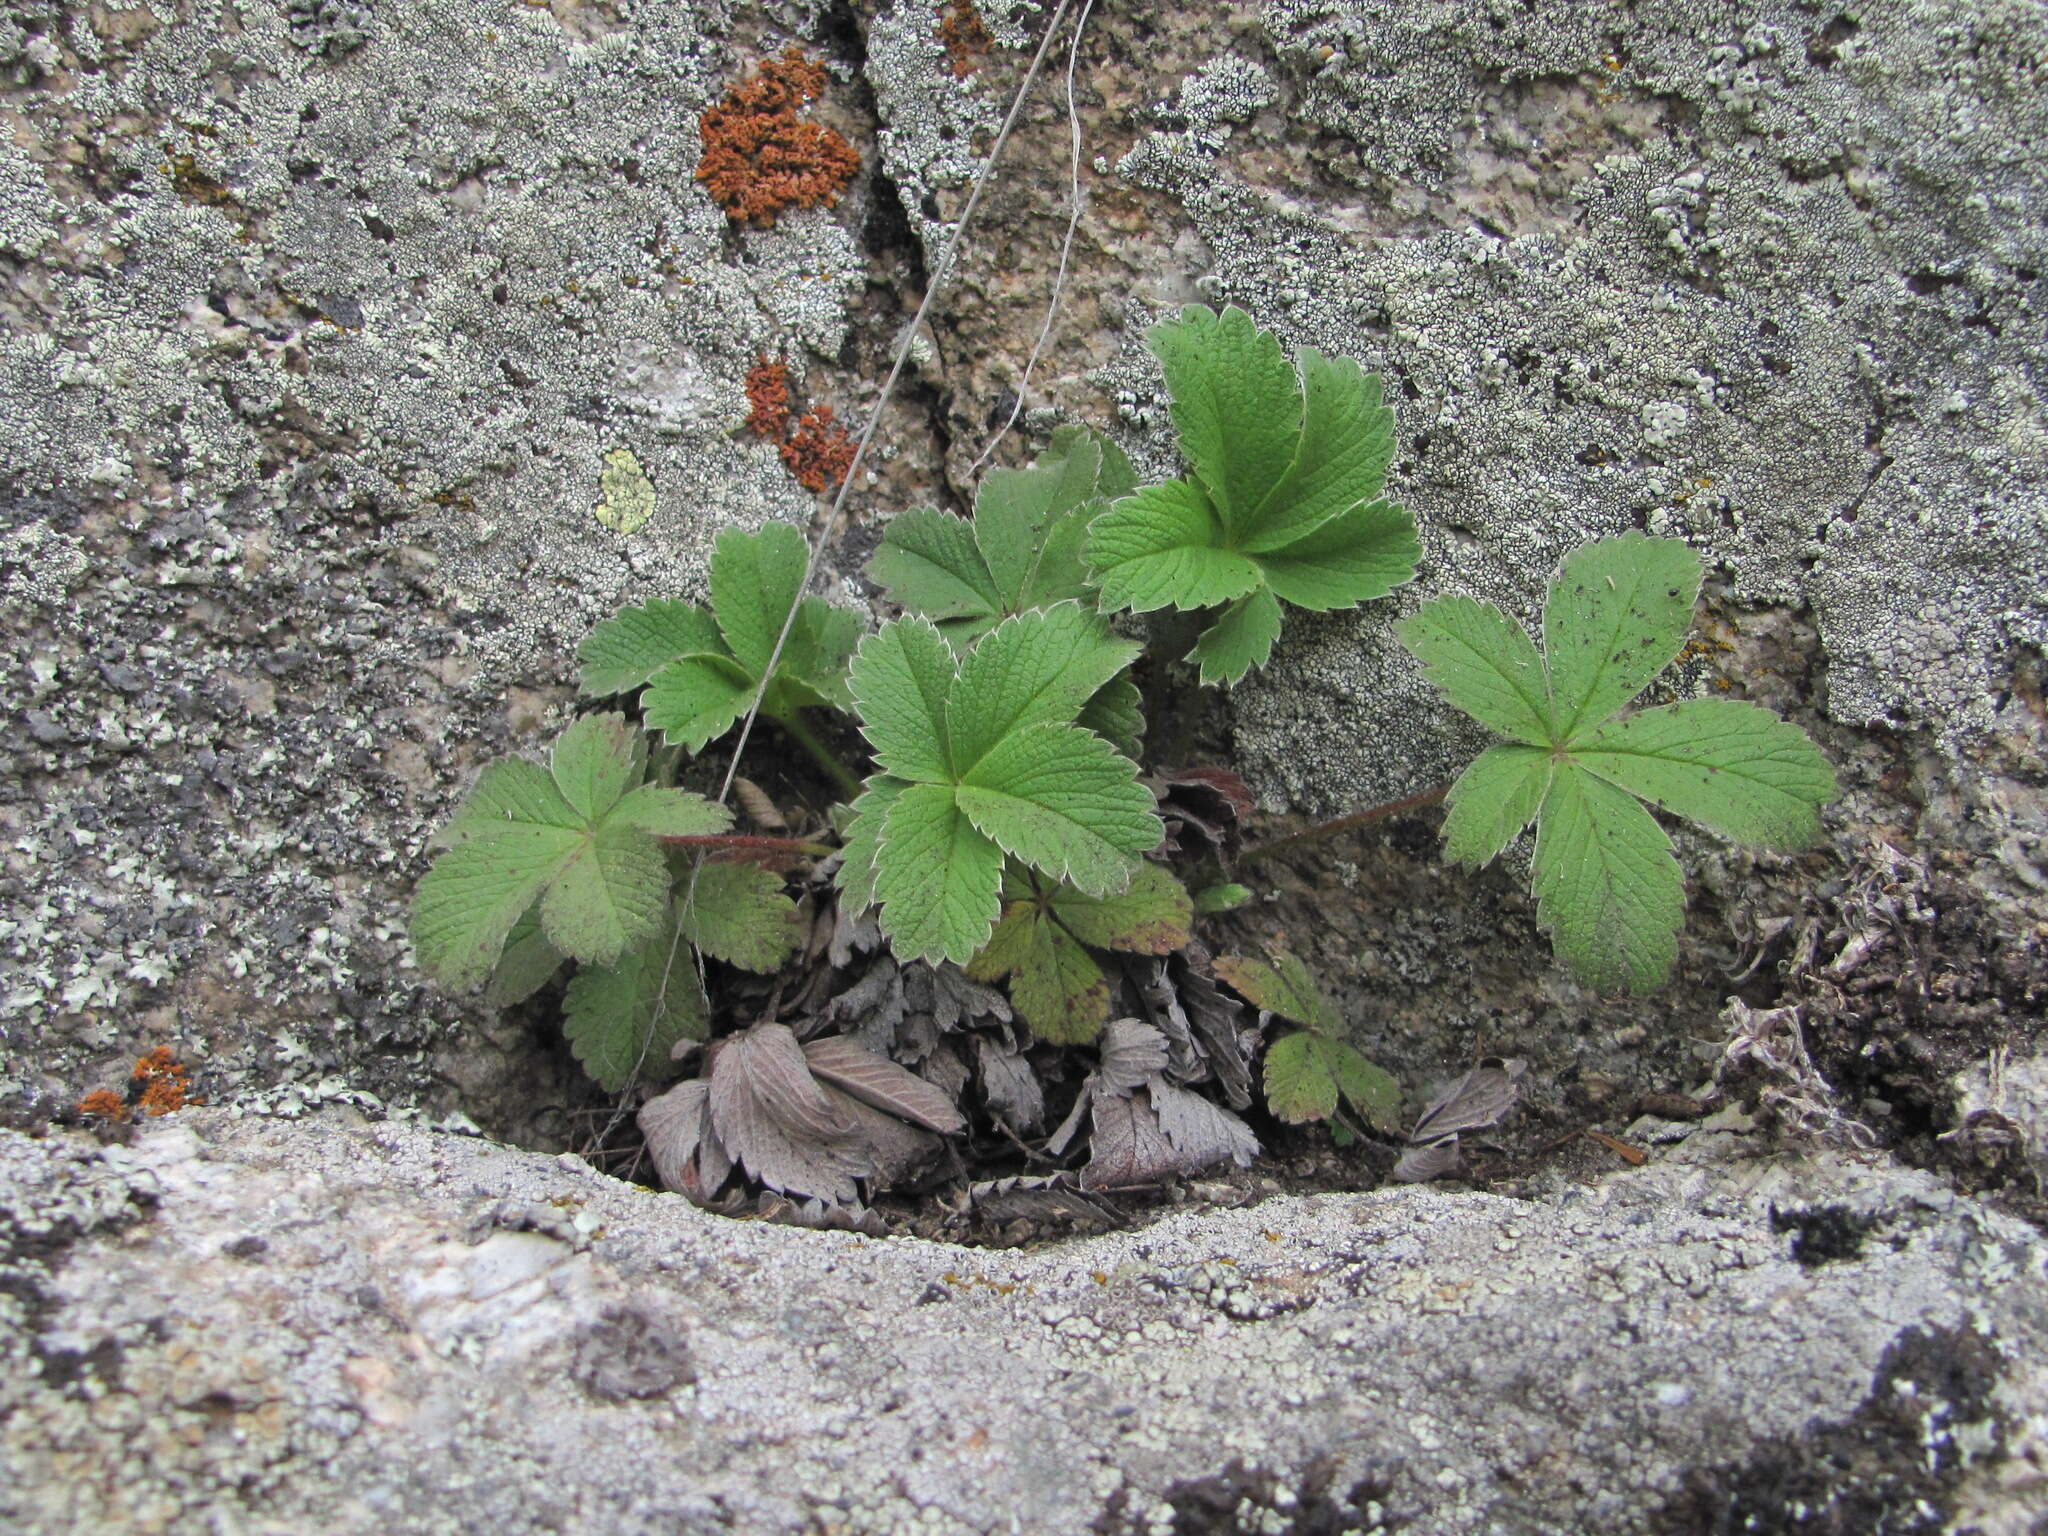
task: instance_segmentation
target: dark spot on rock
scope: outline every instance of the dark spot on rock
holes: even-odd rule
[[[579,1334],[575,1344],[571,1368],[572,1378],[595,1398],[606,1401],[653,1398],[697,1379],[682,1334],[674,1325],[632,1306],[612,1307]]]
[[[245,1234],[223,1245],[222,1252],[227,1256],[246,1261],[254,1260],[266,1254],[270,1248],[267,1240],[256,1234]]]
[[[1944,1531],[1969,1459],[1956,1431],[1977,1425],[1976,1448],[1996,1460],[2008,1434],[2005,1416],[1992,1399],[2002,1364],[1995,1344],[1970,1329],[1910,1329],[1898,1336],[1880,1360],[1868,1396],[1844,1419],[1808,1425],[1795,1440],[1766,1439],[1748,1461],[1691,1469],[1682,1490],[1653,1516],[1646,1528],[1660,1536],[1905,1536]]]

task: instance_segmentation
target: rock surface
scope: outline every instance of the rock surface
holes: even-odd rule
[[[1639,1091],[1687,1091],[1731,1049],[1789,1064],[1764,1097],[1809,1129],[1854,1121],[1942,1176],[1696,1135],[1648,1169],[1515,1199],[1414,1190],[1267,1202],[1020,1257],[731,1223],[546,1157],[313,1106],[340,1103],[562,1147],[587,1096],[531,1027],[420,987],[402,925],[430,835],[489,756],[537,747],[561,722],[575,643],[620,601],[696,593],[717,530],[814,514],[770,447],[743,436],[745,370],[782,354],[808,397],[854,413],[877,383],[1042,22],[1022,3],[984,4],[991,44],[951,57],[930,9],[674,0],[216,0],[91,7],[17,0],[0,36],[0,656],[14,680],[0,724],[0,1124],[0,1256],[0,1525],[27,1531],[380,1529],[1657,1532],[2024,1531],[2046,1503],[2041,1244],[1961,1188],[2038,1191],[2048,1148],[2038,1033],[2048,994],[2043,678],[2048,366],[2048,13],[2033,2],[1281,0],[1257,9],[1103,0],[1076,67],[1087,201],[1046,359],[1021,389],[1066,226],[1068,113],[1050,83],[1025,117],[826,577],[847,598],[879,522],[918,500],[962,503],[976,458],[1023,389],[1013,460],[1063,417],[1112,426],[1150,468],[1172,452],[1143,328],[1184,301],[1241,302],[1284,335],[1382,368],[1402,403],[1398,486],[1429,541],[1424,580],[1394,606],[1291,624],[1276,666],[1188,725],[1176,750],[1233,748],[1271,807],[1323,811],[1431,781],[1468,745],[1388,640],[1401,602],[1456,585],[1528,610],[1560,550],[1630,525],[1687,536],[1715,572],[1681,694],[1736,690],[1799,717],[1842,767],[1828,847],[1802,863],[1685,845],[1696,905],[1678,985],[1642,1003],[1591,998],[1560,977],[1512,879],[1444,870],[1427,830],[1271,872],[1251,938],[1285,926],[1411,1090],[1488,1046],[1532,1058],[1531,1114],[1624,1130]],[[735,229],[694,183],[698,118],[747,64],[800,40],[826,57],[835,81],[810,111],[856,143],[868,171],[841,206]],[[131,1150],[49,1129],[162,1043],[213,1107],[152,1123]],[[600,519],[607,467],[653,489],[653,517],[623,533]]]
[[[1868,1531],[1870,1511],[1891,1511],[1894,1529],[2021,1535],[2048,1506],[2048,1243],[1921,1175],[1839,1159],[1749,1160],[1738,1135],[1703,1129],[1662,1166],[1524,1200],[1406,1188],[1177,1214],[1142,1230],[1016,1255],[735,1222],[603,1177],[578,1161],[333,1115],[292,1125],[192,1110],[125,1147],[0,1138],[0,1292],[11,1315],[0,1409],[0,1523],[23,1534],[79,1530],[762,1532],[1551,1532]]]

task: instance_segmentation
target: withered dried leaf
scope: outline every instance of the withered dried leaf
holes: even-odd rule
[[[1046,1110],[1043,1087],[1028,1058],[1004,1041],[987,1034],[975,1035],[975,1048],[983,1099],[989,1110],[1020,1135],[1029,1134],[1042,1126]]]
[[[1525,1061],[1488,1057],[1444,1090],[1425,1108],[1409,1138],[1409,1145],[1391,1173],[1396,1182],[1424,1182],[1452,1174],[1461,1166],[1460,1136],[1495,1126],[1511,1110],[1519,1095],[1520,1080],[1526,1069]]]
[[[1091,1127],[1090,1160],[1081,1173],[1082,1187],[1093,1190],[1114,1189],[1154,1184],[1171,1174],[1187,1171],[1179,1153],[1168,1140],[1150,1103],[1135,1094],[1124,1095],[1102,1091],[1099,1087],[1089,1094]]]
[[[744,777],[737,777],[733,783],[734,795],[749,818],[757,825],[766,830],[779,832],[788,830],[789,824],[769,796],[754,782]]]
[[[927,1056],[916,1064],[918,1074],[936,1086],[956,1103],[964,1097],[972,1075],[965,1061],[951,1042],[941,1042],[935,1046]]]
[[[707,1204],[725,1183],[732,1169],[732,1161],[711,1126],[708,1111],[709,1083],[700,1078],[678,1084],[641,1107],[638,1118],[651,1158],[665,1187]]]
[[[867,1105],[931,1131],[948,1134],[963,1130],[966,1123],[953,1100],[931,1083],[841,1035],[811,1041],[801,1048],[812,1075]]]
[[[1125,969],[1141,999],[1151,1024],[1165,1037],[1169,1052],[1167,1072],[1181,1082],[1197,1081],[1209,1075],[1189,1019],[1172,982],[1169,959],[1127,959]]]
[[[1105,1028],[1100,1041],[1100,1062],[1095,1076],[1102,1089],[1115,1094],[1126,1094],[1144,1085],[1168,1066],[1169,1054],[1167,1039],[1162,1033],[1139,1019],[1113,1019]]]
[[[1165,852],[1176,853],[1205,845],[1220,851],[1254,809],[1255,799],[1240,776],[1220,767],[1199,766],[1177,770],[1166,770],[1141,780],[1153,793],[1166,829]]]
[[[1520,1084],[1527,1062],[1489,1056],[1447,1088],[1425,1108],[1409,1137],[1411,1144],[1420,1144],[1465,1132],[1489,1128],[1497,1124],[1513,1106],[1519,1096]]]
[[[933,1020],[939,1029],[949,1031],[971,1026],[983,1018],[991,1018],[1000,1023],[1009,1023],[1013,1017],[1012,1007],[1000,991],[969,979],[961,969],[948,961],[927,968],[931,977],[930,1008]]]
[[[1186,960],[1174,967],[1178,994],[1207,1063],[1231,1107],[1240,1110],[1251,1105],[1251,1052],[1244,1024],[1248,1014],[1241,1004],[1226,996],[1214,981]]]
[[[1261,1147],[1249,1126],[1229,1111],[1198,1094],[1157,1079],[1146,1090],[1162,1131],[1180,1158],[1185,1172],[1195,1172],[1227,1159],[1241,1167],[1248,1166],[1256,1157]]]
[[[751,1177],[772,1189],[848,1202],[856,1196],[854,1181],[868,1166],[856,1139],[856,1120],[815,1081],[793,1032],[780,1024],[761,1024],[722,1042],[711,1066],[709,1119],[718,1139]]]

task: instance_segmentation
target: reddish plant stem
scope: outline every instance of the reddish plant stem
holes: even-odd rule
[[[1442,784],[1421,792],[1315,824],[1299,831],[1254,845],[1239,854],[1237,863],[1250,863],[1278,850],[1297,844],[1329,838],[1373,823],[1392,816],[1423,809],[1441,802],[1449,792],[1450,784]]]

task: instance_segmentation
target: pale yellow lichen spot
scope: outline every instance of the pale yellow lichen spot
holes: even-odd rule
[[[629,536],[650,519],[655,507],[654,489],[631,450],[621,446],[606,453],[600,477],[601,499],[593,510],[599,523]]]

